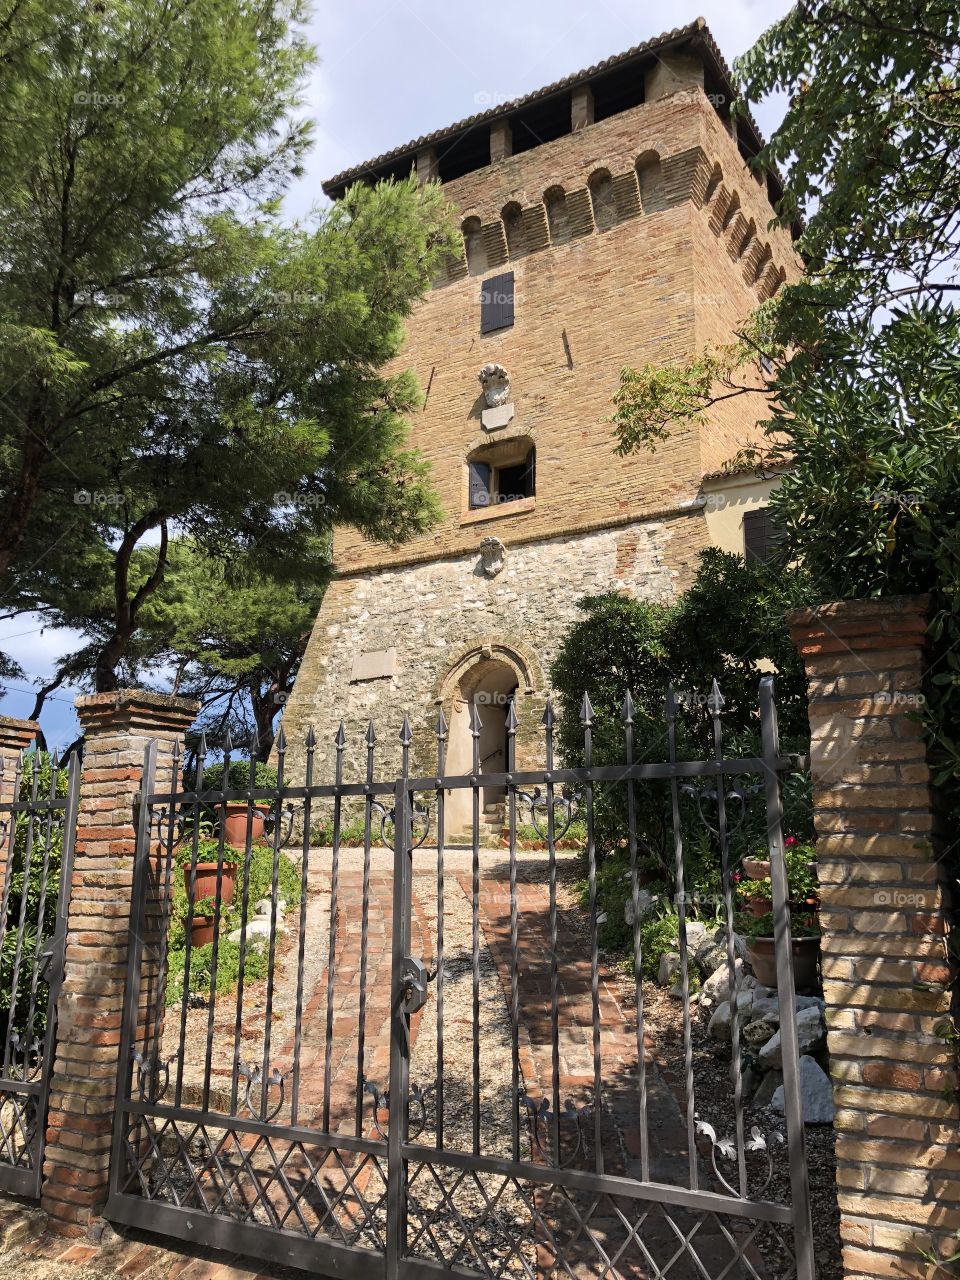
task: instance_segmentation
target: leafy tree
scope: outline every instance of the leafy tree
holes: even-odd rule
[[[327,541],[305,542],[296,560],[278,565],[274,573],[256,572],[209,557],[193,542],[181,538],[170,543],[163,587],[144,601],[137,630],[127,650],[121,674],[126,683],[159,684],[173,692],[200,700],[200,725],[218,741],[229,727],[234,740],[246,748],[255,729],[258,743],[257,760],[267,760],[273,743],[273,723],[292,688],[331,571]],[[65,585],[51,625],[83,631],[90,638],[87,646],[63,659],[55,676],[40,693],[50,692],[65,678],[85,686],[93,683],[96,659],[115,624],[109,586],[93,579]],[[147,548],[133,555],[130,584],[136,589],[152,574],[156,551]]]
[[[770,395],[765,445],[745,456],[761,466],[784,463],[789,467],[771,502],[783,532],[782,557],[807,571],[818,599],[931,591],[934,655],[925,716],[939,778],[956,802],[960,795],[960,747],[954,727],[960,713],[960,571],[957,490],[960,431],[960,332],[953,302],[960,221],[960,21],[955,7],[930,0],[888,0],[881,6],[854,2],[800,4],[766,32],[739,64],[747,97],[784,89],[790,97],[785,119],[756,163],[789,165],[789,189],[777,211],[782,224],[807,216],[797,247],[807,264],[806,276],[754,313],[729,345],[704,351],[688,365],[625,370],[613,416],[621,453],[656,446],[675,425],[708,418],[718,399],[744,394],[758,380]]]
[[[71,575],[110,583],[114,620],[94,660],[96,688],[113,688],[147,602],[163,584],[172,536],[189,536],[204,550],[262,573],[341,521],[376,539],[401,540],[428,527],[437,512],[424,463],[404,448],[405,416],[419,401],[412,375],[382,371],[400,349],[403,321],[450,244],[449,222],[439,189],[408,182],[354,187],[340,203],[303,225],[283,226],[278,205],[288,181],[300,171],[311,130],[296,115],[312,53],[299,31],[307,10],[301,0],[201,0],[172,5],[143,0],[97,5],[61,0],[45,15],[28,0],[0,0],[0,58],[13,41],[5,95],[26,143],[7,152],[0,196],[0,476],[0,592],[9,611],[44,608]],[[31,19],[24,42],[17,14],[23,6]],[[154,561],[150,574],[139,576],[147,548]]]
[[[805,752],[809,744],[804,673],[785,626],[784,610],[808,600],[808,582],[802,573],[775,572],[714,548],[704,552],[692,586],[670,607],[608,593],[581,601],[585,617],[569,629],[551,668],[551,681],[561,696],[557,743],[567,766],[582,765],[584,736],[579,712],[585,692],[593,705],[593,756],[595,765],[619,765],[625,761],[624,699],[629,690],[633,706],[634,758],[637,763],[668,760],[666,693],[672,683],[677,699],[676,739],[678,759],[700,759],[713,753],[712,718],[708,699],[715,678],[725,701],[722,718],[724,751],[730,756],[759,754],[759,681],[764,672],[776,667],[778,712],[784,749]],[[608,943],[621,942],[622,900],[614,910],[612,898],[628,896],[628,831],[626,786],[620,782],[595,788],[595,831],[599,855],[617,864],[603,875],[608,891]],[[645,781],[634,786],[637,836],[645,876],[673,891],[673,823],[670,785]],[[714,897],[718,891],[718,859],[687,795],[681,807],[691,893]],[[796,774],[786,786],[788,821],[791,831],[805,836],[811,830],[808,779]],[[738,855],[765,845],[766,823],[762,804],[753,803],[734,843]]]

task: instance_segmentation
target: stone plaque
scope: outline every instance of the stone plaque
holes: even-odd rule
[[[394,675],[396,668],[396,648],[390,648],[386,650],[357,654],[353,661],[350,682],[355,683],[389,678]]]

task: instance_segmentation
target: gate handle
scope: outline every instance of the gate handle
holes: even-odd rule
[[[62,968],[62,962],[59,954],[61,950],[59,939],[52,939],[50,943],[40,954],[37,975],[51,987],[59,978]],[[46,971],[54,964],[54,970],[51,975]]]
[[[436,976],[435,972],[431,974],[421,960],[413,957],[405,957],[401,971],[401,987],[403,994],[404,1012],[408,1015],[414,1014],[425,1005],[428,997],[428,984]]]

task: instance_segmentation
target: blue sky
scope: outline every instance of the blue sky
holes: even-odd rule
[[[323,199],[320,182],[338,172],[486,108],[490,104],[515,98],[702,15],[730,64],[772,22],[789,10],[790,0],[702,0],[688,10],[616,0],[490,0],[480,5],[434,0],[316,0],[310,33],[320,59],[308,87],[304,111],[316,121],[315,146],[305,175],[288,194],[288,214],[301,217]],[[59,656],[78,646],[79,636],[42,628],[39,619],[19,617],[0,624],[0,647],[18,660],[28,674],[28,680],[4,691],[0,711],[9,715],[27,716],[33,704],[32,680],[48,674]],[[61,689],[46,707],[41,721],[51,745],[67,745],[77,733],[72,691]],[[781,115],[779,102],[758,104],[754,112],[763,131],[769,135]]]

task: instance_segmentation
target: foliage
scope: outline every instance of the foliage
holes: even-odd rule
[[[785,841],[785,860],[787,875],[789,901],[799,907],[818,895],[818,879],[812,867],[816,860],[815,847],[810,843],[796,841],[796,837],[787,837]],[[735,887],[736,900],[749,902],[752,898],[773,899],[772,880],[766,877],[758,880],[739,878]],[[765,849],[757,856],[764,860],[769,859],[769,851]]]
[[[227,775],[227,785],[224,789],[224,766],[222,762],[208,765],[204,768],[202,782],[204,791],[238,791],[250,788],[250,762],[242,759],[233,759]],[[253,789],[258,790],[272,790],[278,787],[278,776],[276,768],[256,761],[253,779]]]
[[[342,821],[340,827],[340,844],[345,847],[356,847],[363,846],[365,842],[365,819],[361,816]],[[319,824],[311,830],[311,843],[316,846],[331,847],[333,842],[334,830],[332,821]],[[375,815],[371,827],[371,840],[375,845],[379,838],[379,820]]]
[[[691,587],[672,607],[634,600],[613,593],[580,601],[585,616],[566,633],[551,669],[552,683],[561,696],[558,729],[558,749],[568,767],[580,767],[584,757],[584,731],[579,715],[584,692],[593,706],[592,741],[594,765],[620,765],[625,759],[624,697],[629,689],[634,703],[634,761],[661,762],[669,758],[664,696],[671,681],[678,691],[677,758],[695,760],[713,752],[713,723],[707,703],[714,677],[726,702],[721,719],[726,754],[759,754],[759,681],[765,665],[777,668],[777,702],[784,750],[807,750],[805,679],[782,616],[787,605],[804,599],[804,577],[786,572],[772,576],[763,565],[746,565],[741,558],[713,549],[706,551]],[[671,789],[666,782],[646,781],[633,787],[641,867],[645,873],[674,886],[674,845]],[[680,793],[681,818],[685,849],[686,893],[715,901],[719,892],[717,850],[711,847],[691,796]],[[628,847],[627,788],[622,783],[595,786],[595,837],[600,860],[619,855]],[[789,823],[803,835],[812,835],[808,778],[792,775],[783,789]],[[737,859],[766,838],[764,804],[753,802],[732,843],[732,856]]]
[[[403,323],[452,245],[451,222],[438,184],[357,184],[335,205],[291,226],[281,220],[281,200],[290,181],[301,173],[311,133],[300,108],[314,54],[301,34],[308,13],[303,0],[202,0],[174,7],[141,0],[106,7],[75,0],[0,0],[0,45],[8,42],[0,100],[12,104],[0,135],[12,133],[0,167],[0,387],[6,412],[0,417],[0,592],[9,611],[41,609],[60,627],[93,620],[77,664],[96,688],[116,687],[147,602],[163,589],[173,533],[237,574],[305,581],[334,524],[352,525],[370,538],[398,542],[426,530],[439,512],[425,462],[406,447],[406,418],[421,396],[410,372],[383,369],[401,350]]]
[[[744,937],[748,939],[762,938],[767,939],[774,937],[774,917],[771,912],[758,917],[746,914],[738,915],[736,923],[737,931]],[[821,932],[819,925],[811,922],[810,912],[790,911],[792,938],[810,938],[819,937]]]
[[[221,934],[218,952],[217,992],[229,991],[235,986],[239,975],[239,944],[231,942],[226,935],[240,927],[245,890],[248,904],[248,916],[252,916],[253,905],[261,899],[271,897],[274,871],[274,850],[269,847],[255,844],[252,848],[248,878],[243,862],[239,862],[233,902],[221,906]],[[183,992],[183,978],[190,905],[185,877],[179,874],[172,886],[172,906],[169,929],[166,1001],[168,1005],[180,1003]],[[301,867],[280,851],[277,858],[278,895],[291,909],[299,904],[302,896]],[[191,951],[191,991],[199,996],[209,993],[212,950],[212,943]],[[249,938],[245,960],[245,980],[254,980],[266,976],[266,949],[259,944],[266,939]],[[212,915],[204,905],[212,901],[208,899],[194,903],[194,915]],[[177,866],[183,867],[182,849],[177,852]]]
[[[57,821],[47,824],[42,815],[33,818],[33,838],[28,872],[26,862],[30,816],[26,811],[17,813],[13,848],[7,885],[7,913],[0,945],[0,1019],[5,1027],[10,1026],[25,1039],[42,1038],[46,1024],[49,986],[42,976],[38,979],[35,994],[31,996],[32,979],[42,946],[55,934],[58,891],[62,858],[63,828]],[[31,798],[36,775],[38,799],[45,800],[52,794],[62,798],[67,794],[68,769],[58,768],[55,783],[52,774],[52,756],[43,752],[26,754],[20,782],[19,800],[25,802]],[[11,1012],[21,910],[25,929],[20,942],[20,962],[15,1007]],[[48,866],[44,885],[44,861]],[[26,875],[26,899],[24,907],[24,883]]]
[[[217,863],[221,856],[220,842],[217,837],[200,835],[196,844],[196,865],[208,865]],[[177,849],[174,856],[176,866],[189,869],[193,864],[194,847],[192,839],[187,838]],[[244,858],[244,851],[225,842],[222,847],[222,861],[224,866],[240,864]]]
[[[217,955],[216,990],[218,995],[231,993],[238,985],[240,970],[240,944],[225,936],[220,938]],[[190,990],[193,997],[209,997],[213,968],[213,944],[209,943],[191,950]],[[257,936],[249,941],[244,958],[244,983],[260,980],[267,978],[269,964],[267,940]],[[183,949],[169,953],[166,998],[168,1007],[182,1002],[186,953]]]
[[[788,190],[777,211],[784,226],[806,216],[797,245],[808,271],[750,317],[732,344],[703,352],[689,364],[625,371],[613,416],[620,449],[656,448],[673,427],[708,418],[715,403],[760,384],[769,394],[765,445],[751,456],[757,465],[788,467],[771,505],[783,533],[782,559],[806,572],[816,599],[932,593],[932,665],[922,713],[939,782],[955,812],[960,806],[960,746],[954,729],[960,714],[960,571],[957,492],[960,437],[960,325],[953,305],[960,226],[960,103],[956,11],[933,0],[892,0],[879,7],[862,0],[842,5],[816,0],[796,7],[768,30],[738,64],[747,98],[785,91],[789,106],[783,123],[754,163],[789,165]]]

